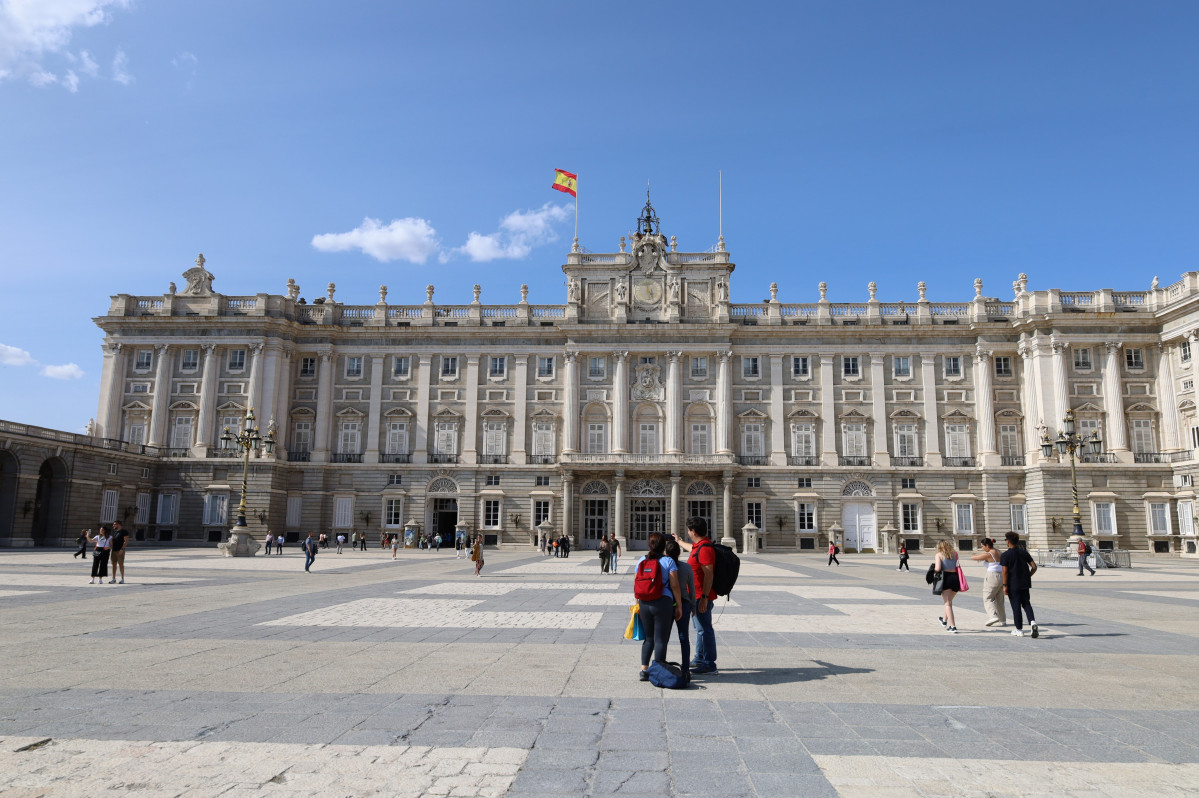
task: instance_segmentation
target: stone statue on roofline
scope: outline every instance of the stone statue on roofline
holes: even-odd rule
[[[195,260],[196,266],[184,272],[182,276],[187,281],[187,285],[182,294],[186,296],[211,296],[213,292],[212,285],[215,276],[204,268],[206,260],[201,252]]]

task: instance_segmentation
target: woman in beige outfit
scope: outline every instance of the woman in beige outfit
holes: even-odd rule
[[[983,551],[972,556],[971,560],[984,562],[987,569],[985,577],[983,593],[984,607],[989,619],[985,622],[985,626],[1006,626],[1006,616],[1004,602],[1002,575],[1002,568],[1000,564],[1000,555],[993,547],[994,540],[985,537],[981,542]]]

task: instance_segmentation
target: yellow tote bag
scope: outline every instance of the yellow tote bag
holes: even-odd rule
[[[639,609],[639,605],[634,605],[630,607],[631,617],[624,634],[624,639],[633,639],[634,635],[634,629]]]

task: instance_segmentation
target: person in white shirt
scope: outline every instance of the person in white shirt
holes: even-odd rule
[[[89,539],[94,545],[93,556],[92,577],[88,584],[95,584],[98,578],[99,583],[103,584],[108,572],[108,564],[110,553],[111,540],[107,528],[102,526],[96,536]]]

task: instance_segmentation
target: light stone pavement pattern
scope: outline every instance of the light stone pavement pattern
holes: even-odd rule
[[[896,573],[891,558],[843,556],[844,567],[827,568],[819,555],[765,555],[745,560],[734,601],[716,607],[721,674],[697,677],[690,691],[661,691],[635,679],[638,644],[625,641],[634,557],[623,557],[620,575],[600,575],[594,552],[557,560],[526,551],[489,551],[483,579],[471,576],[472,564],[443,552],[321,554],[311,575],[303,574],[301,555],[229,561],[208,550],[131,550],[127,585],[87,585],[86,567],[64,551],[0,552],[5,627],[0,642],[0,795],[92,795],[110,788],[132,795],[798,796],[1191,796],[1199,789],[1199,702],[1185,683],[1199,662],[1199,620],[1193,612],[1199,563],[1138,559],[1135,569],[1076,579],[1070,569],[1042,569],[1032,592],[1044,634],[1037,641],[983,627],[978,589],[958,598],[960,635],[946,635],[936,622],[938,606],[918,573]]]

